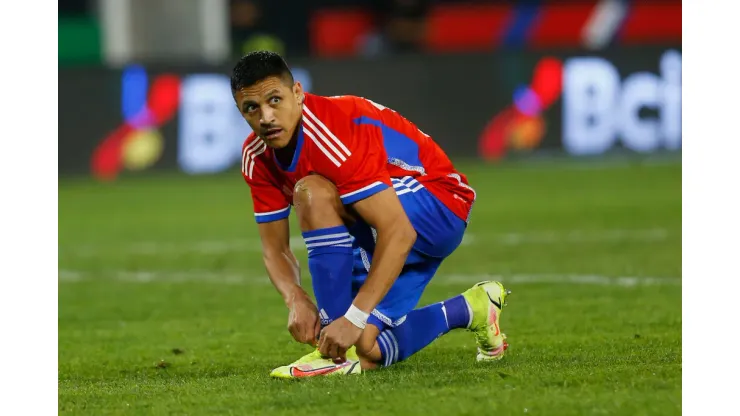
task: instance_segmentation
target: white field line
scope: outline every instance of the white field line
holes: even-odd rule
[[[444,274],[433,277],[431,285],[444,285],[473,284],[480,281],[489,280],[497,280],[505,283],[522,285],[527,284],[560,284],[628,287],[643,286],[681,286],[681,278],[677,277],[612,276],[589,274],[538,274],[509,274],[505,275],[487,274]],[[110,280],[141,283],[160,282],[171,283],[204,282],[220,284],[263,285],[271,285],[269,279],[265,276],[257,277],[235,272],[183,271],[140,271],[110,270],[97,273],[69,270],[59,270],[59,282],[71,282],[101,280]]]
[[[512,233],[473,234],[468,232],[463,239],[462,246],[469,246],[473,244],[482,244],[508,246],[543,244],[591,244],[620,242],[651,243],[665,241],[671,235],[667,229],[619,229],[597,230],[547,231]],[[262,249],[259,239],[243,239],[239,240],[207,241],[180,243],[156,242],[140,242],[122,246],[109,246],[103,245],[70,247],[61,251],[66,255],[71,255],[79,257],[95,257],[103,253],[115,252],[130,255],[157,255],[194,253],[199,254],[219,254],[237,252],[258,252]],[[292,249],[299,250],[305,250],[305,245],[301,236],[293,236],[290,241]]]

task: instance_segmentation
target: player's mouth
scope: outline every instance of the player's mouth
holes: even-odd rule
[[[275,128],[267,130],[262,134],[263,139],[272,140],[277,138],[283,131],[283,129],[279,128]]]

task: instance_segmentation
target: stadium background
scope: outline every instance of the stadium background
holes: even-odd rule
[[[226,89],[230,66],[239,53],[258,46],[282,52],[310,91],[327,95],[352,94],[369,97],[408,116],[438,141],[452,156],[475,157],[494,161],[506,156],[534,156],[546,153],[602,155],[624,149],[637,155],[681,150],[681,4],[677,1],[470,2],[412,1],[293,2],[196,0],[102,2],[99,7],[80,0],[60,2],[59,35],[60,126],[60,173],[94,174],[106,177],[125,170],[177,169],[196,174],[220,172],[238,165],[241,141],[250,132],[233,107]],[[568,81],[569,77],[588,78],[583,85]]]
[[[513,355],[492,377],[455,358],[453,350],[467,344],[461,335],[442,341],[398,369],[360,383],[371,390],[402,379],[421,391],[417,407],[362,408],[370,413],[464,413],[494,410],[503,414],[541,410],[541,414],[680,414],[681,135],[681,2],[669,0],[464,1],[426,0],[59,0],[59,153],[60,411],[72,413],[291,413],[295,408],[343,413],[357,410],[351,402],[319,403],[308,400],[336,383],[294,390],[264,383],[266,370],[302,353],[284,330],[285,310],[268,286],[253,286],[254,279],[265,279],[251,217],[248,189],[238,174],[241,145],[249,130],[233,104],[228,83],[231,65],[242,53],[259,48],[282,52],[306,90],[324,95],[359,94],[400,112],[432,136],[469,176],[480,197],[471,224],[471,240],[442,268],[440,283],[424,300],[435,301],[465,289],[473,277],[492,274],[519,285],[511,315]],[[507,390],[506,403],[485,404],[467,390],[445,391],[444,378],[431,376],[430,359],[467,384]],[[558,315],[570,336],[556,339],[541,317]],[[270,325],[261,337],[240,327],[246,323]],[[434,402],[450,393],[469,405]],[[352,393],[351,398],[372,407],[378,399]],[[254,384],[253,397],[245,400],[240,392]],[[278,393],[302,405],[279,403]],[[234,351],[249,351],[241,361]]]

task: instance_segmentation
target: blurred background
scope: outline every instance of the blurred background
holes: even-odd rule
[[[472,158],[486,162],[556,156],[583,157],[618,155],[638,157],[681,153],[681,2],[669,0],[454,1],[447,0],[59,0],[59,174],[112,180],[124,174],[154,170],[177,171],[195,175],[223,172],[239,165],[241,142],[251,132],[234,107],[227,82],[232,64],[239,56],[252,50],[267,49],[282,53],[308,91],[326,95],[350,94],[368,97],[407,116],[429,134],[454,158]]]

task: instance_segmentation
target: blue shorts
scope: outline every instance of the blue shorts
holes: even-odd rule
[[[453,213],[421,184],[411,177],[392,179],[394,187],[407,215],[417,233],[417,239],[398,278],[387,294],[373,312],[368,322],[376,326],[381,330],[400,324],[408,313],[416,307],[425,288],[436,272],[444,259],[450,255],[461,243],[467,224]],[[367,277],[375,246],[375,231],[367,223],[359,222],[351,227],[349,231],[354,236],[353,249],[354,256],[352,294],[354,298]]]

